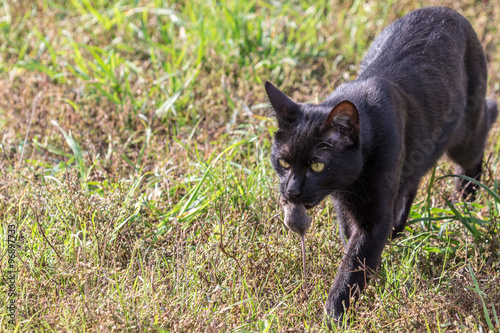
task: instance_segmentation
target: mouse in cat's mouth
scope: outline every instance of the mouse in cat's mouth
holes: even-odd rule
[[[284,223],[287,228],[292,231],[300,235],[301,239],[301,246],[303,262],[303,266],[304,282],[307,276],[306,271],[305,246],[305,234],[310,227],[311,223],[311,219],[308,215],[306,211],[306,207],[302,204],[297,204],[287,201],[285,198],[281,197],[280,202],[283,208],[284,214]]]
[[[281,197],[280,204],[282,205],[284,213],[284,223],[288,229],[299,234],[302,238],[308,229],[309,229],[311,224],[311,220],[306,212],[306,207],[302,204],[296,204],[286,200],[284,197]]]

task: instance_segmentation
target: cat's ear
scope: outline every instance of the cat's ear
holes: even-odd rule
[[[322,127],[322,131],[329,132],[333,131],[337,132],[347,138],[353,143],[357,142],[359,135],[359,115],[358,111],[356,107],[352,102],[345,100],[336,105],[329,114],[327,118]]]
[[[276,114],[278,122],[279,127],[285,127],[291,125],[295,121],[299,114],[299,109],[298,105],[282,92],[268,81],[266,81],[265,85],[265,89],[268,96],[271,104]]]

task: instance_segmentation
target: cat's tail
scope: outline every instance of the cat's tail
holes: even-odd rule
[[[486,101],[486,107],[485,105],[486,110],[486,114],[488,118],[489,129],[490,128],[491,128],[496,120],[498,115],[498,108],[497,103],[494,99],[490,98],[487,98]]]

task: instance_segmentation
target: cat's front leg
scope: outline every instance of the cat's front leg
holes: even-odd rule
[[[387,220],[381,219],[379,223],[370,226],[370,228],[364,228],[357,226],[351,226],[351,236],[347,244],[346,253],[338,269],[337,274],[332,287],[328,295],[326,306],[326,320],[330,324],[332,320],[337,323],[341,323],[345,312],[349,309],[351,297],[355,300],[359,297],[370,277],[371,273],[377,269],[380,262],[382,252],[391,230],[392,226],[391,216],[387,216]]]
[[[333,198],[332,197],[337,217],[338,228],[339,230],[339,235],[343,243],[346,248],[351,235],[350,225],[352,225],[353,221],[351,217],[347,214],[346,214],[342,203]]]

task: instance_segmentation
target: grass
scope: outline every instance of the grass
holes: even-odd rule
[[[327,200],[312,212],[314,224],[307,237],[308,282],[303,285],[299,240],[282,226],[276,179],[269,162],[271,140],[276,124],[270,117],[262,82],[271,81],[300,102],[316,102],[325,98],[339,84],[354,77],[360,61],[371,41],[387,24],[414,9],[439,2],[418,0],[370,1],[289,1],[267,3],[262,1],[120,1],[2,0],[0,10],[0,203],[1,238],[0,323],[2,330],[25,332],[45,331],[264,332],[319,331],[327,329],[322,325],[323,304],[343,252],[331,203]],[[350,331],[447,332],[459,331],[500,332],[499,151],[499,125],[494,126],[487,147],[484,186],[474,204],[447,202],[453,190],[452,165],[445,158],[422,183],[404,236],[386,246],[379,272],[355,307],[356,318],[350,325]],[[455,8],[471,20],[487,51],[489,63],[489,93],[497,96],[500,89],[499,10],[494,1],[448,0],[439,3]],[[16,226],[16,295],[8,297],[8,225]],[[15,325],[8,324],[11,299],[17,308]]]

